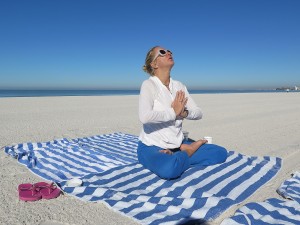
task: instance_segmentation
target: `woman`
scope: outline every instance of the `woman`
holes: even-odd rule
[[[183,119],[198,120],[202,118],[202,114],[201,110],[195,103],[189,94],[185,86],[181,83],[172,79],[170,73],[174,63],[172,52],[156,45],[147,54],[143,70],[150,75],[149,79],[145,80],[141,87],[139,101],[139,118],[143,125],[139,140],[138,148],[137,152],[139,161],[142,165],[162,178],[167,179],[177,178],[187,169],[192,165],[201,165],[206,166],[224,162],[227,157],[227,151],[222,147],[211,144],[206,144],[206,141],[200,140],[195,142],[183,141],[182,124]]]

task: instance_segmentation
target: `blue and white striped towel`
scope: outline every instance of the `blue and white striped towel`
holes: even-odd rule
[[[274,198],[263,201],[265,202],[249,203],[237,210],[234,216],[230,218],[224,220],[220,225],[233,225],[237,224],[246,225],[256,224],[273,225],[300,225],[300,172],[295,172],[292,178],[285,181],[284,182],[277,191],[281,195],[285,198],[290,199],[285,201]]]
[[[278,193],[285,198],[294,200],[298,202],[300,205],[300,171],[299,173],[298,171],[293,174],[293,177],[285,181],[277,190]],[[300,225],[300,222],[299,223]]]
[[[205,167],[196,166],[188,169],[180,178],[173,180],[163,180],[143,167],[137,162],[136,151],[138,139],[136,136],[119,133],[97,136],[70,140],[64,139],[43,143],[28,143],[4,148],[7,153],[18,158],[19,162],[27,166],[34,173],[46,179],[57,182],[65,192],[86,201],[101,201],[127,216],[135,219],[142,224],[179,224],[191,220],[198,220],[205,221],[214,219],[230,207],[241,202],[250,196],[259,188],[275,176],[281,166],[281,159],[274,157],[250,157],[232,152],[228,152],[228,159],[223,164]],[[80,187],[67,187],[66,181],[75,177],[80,177],[84,184]]]
[[[274,198],[270,198],[263,202],[249,203],[237,210],[234,216],[230,218],[224,219],[221,225],[300,225],[300,205],[295,201],[285,201]]]
[[[5,152],[13,157],[17,158],[20,163],[28,167],[33,172],[46,180],[58,182],[76,177],[81,177],[88,174],[106,171],[111,168],[132,163],[137,162],[136,148],[137,148],[138,137],[132,135],[120,133],[114,133],[112,134],[100,135],[69,140],[65,138],[47,142],[31,143],[25,143],[13,146],[5,147]]]

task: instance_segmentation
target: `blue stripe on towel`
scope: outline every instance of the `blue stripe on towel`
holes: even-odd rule
[[[43,178],[57,182],[65,192],[85,201],[101,201],[113,208],[137,220],[143,224],[176,224],[193,220],[207,221],[215,218],[230,207],[241,202],[251,195],[260,187],[274,177],[281,167],[281,159],[274,157],[250,157],[228,151],[228,159],[222,164],[205,167],[195,166],[188,169],[180,178],[173,180],[163,180],[141,166],[137,161],[136,150],[139,137],[121,133],[110,134],[69,140],[63,139],[40,143],[27,143],[5,148],[6,153],[18,158],[19,162],[27,166],[30,170]],[[70,187],[66,185],[68,180],[77,176],[82,179],[83,185],[79,187]]]

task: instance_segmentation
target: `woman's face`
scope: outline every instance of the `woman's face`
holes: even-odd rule
[[[153,63],[155,63],[158,68],[161,67],[168,67],[172,68],[174,64],[174,60],[172,54],[172,52],[162,47],[156,47],[154,50],[154,58]]]

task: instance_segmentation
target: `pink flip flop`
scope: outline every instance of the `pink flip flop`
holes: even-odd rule
[[[41,193],[39,193],[33,185],[29,183],[24,183],[26,184],[21,184],[18,186],[19,198],[20,200],[25,201],[36,201],[41,199],[42,197]]]
[[[60,195],[61,191],[54,183],[49,183],[51,184],[44,182],[39,182],[34,184],[35,189],[41,194],[41,198],[46,199],[51,199],[56,198]]]

